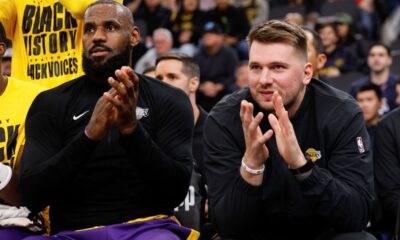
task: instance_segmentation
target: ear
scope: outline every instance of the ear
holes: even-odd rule
[[[323,68],[327,60],[327,56],[325,54],[321,53],[322,54],[318,54],[317,59],[317,70],[319,70]]]
[[[312,64],[308,62],[304,65],[304,72],[303,83],[304,85],[308,85],[310,82],[312,78],[313,74]]]
[[[199,86],[200,82],[199,78],[197,77],[192,77],[189,81],[189,89],[190,93],[195,93],[197,90]]]
[[[1,59],[4,55],[6,50],[6,46],[5,43],[1,42],[0,43],[0,57]]]
[[[139,28],[135,26],[135,27],[132,28],[131,33],[130,45],[133,47],[137,45],[139,43],[140,39],[140,32]]]

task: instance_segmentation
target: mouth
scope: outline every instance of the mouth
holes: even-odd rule
[[[95,47],[93,48],[89,51],[89,52],[91,56],[97,58],[99,57],[103,57],[109,53],[111,51],[107,48],[101,47]]]
[[[276,91],[270,90],[265,89],[263,90],[259,90],[259,93],[261,97],[265,100],[272,100],[273,93]]]

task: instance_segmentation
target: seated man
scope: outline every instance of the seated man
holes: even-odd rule
[[[83,66],[86,75],[41,94],[36,98],[29,111],[27,118],[26,131],[27,141],[21,161],[20,186],[23,200],[31,211],[36,212],[50,205],[51,234],[56,234],[49,237],[31,237],[27,239],[94,239],[98,240],[135,239],[197,239],[198,233],[177,224],[171,216],[174,208],[182,202],[188,189],[192,167],[191,140],[193,125],[193,116],[190,103],[184,93],[156,80],[136,75],[128,65],[131,48],[139,41],[139,31],[134,25],[132,16],[129,10],[121,4],[108,0],[100,0],[89,6],[85,13],[83,43],[84,47]]]
[[[19,161],[25,140],[25,134],[24,132],[26,115],[33,100],[43,89],[38,85],[7,76],[3,71],[3,63],[2,58],[6,53],[6,37],[3,25],[0,22],[0,239],[14,240],[18,240],[24,237],[42,232],[43,228],[42,222],[36,216],[30,215],[29,210],[24,207],[16,207],[21,205],[20,195],[18,189],[18,177]]]
[[[363,119],[362,112],[352,97],[316,79],[312,79],[312,66],[307,60],[307,45],[305,33],[299,26],[276,20],[272,20],[255,27],[249,34],[250,51],[249,56],[249,87],[234,93],[220,101],[209,114],[204,128],[205,162],[211,213],[212,218],[221,237],[239,239],[325,239],[344,233],[348,233],[339,237],[353,239],[369,239],[374,238],[363,231],[368,223],[370,209],[373,198],[373,180],[372,163],[369,153],[369,140]]]

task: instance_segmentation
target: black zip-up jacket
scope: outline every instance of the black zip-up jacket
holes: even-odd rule
[[[31,211],[38,212],[49,204],[52,234],[63,230],[73,230],[102,225],[120,223],[133,219],[158,214],[171,214],[174,207],[182,203],[188,189],[192,167],[192,147],[193,115],[190,103],[183,91],[171,87],[160,81],[140,76],[139,85],[139,98],[136,110],[138,125],[133,133],[124,137],[114,125],[101,141],[91,141],[84,133],[84,129],[88,122],[98,99],[109,87],[101,88],[84,76],[53,89],[43,92],[35,99],[29,111],[26,122],[26,143],[21,162],[21,172],[20,181],[23,201]]]
[[[314,161],[315,165],[310,176],[301,182],[297,180],[279,154],[274,137],[266,143],[271,155],[267,160],[262,185],[258,187],[248,184],[240,175],[241,160],[245,151],[243,132],[239,113],[241,100],[245,99],[255,104],[255,114],[261,110],[252,98],[248,87],[225,98],[214,107],[206,121],[204,136],[205,150],[205,161],[208,183],[208,190],[212,218],[222,238],[249,239],[311,239],[331,229],[337,232],[351,232],[360,231],[365,228],[369,218],[369,211],[373,197],[373,180],[372,163],[369,153],[369,141],[362,114],[356,102],[347,94],[331,87],[318,80],[313,79],[307,87],[306,93],[300,108],[291,120],[301,149],[305,153],[305,157]],[[263,133],[270,128],[266,116],[260,126]]]
[[[399,107],[386,115],[378,124],[375,130],[374,165],[376,188],[377,195],[382,204],[383,209],[386,220],[393,226],[396,221],[396,217],[400,203],[400,109]]]

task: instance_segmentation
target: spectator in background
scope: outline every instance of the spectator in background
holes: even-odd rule
[[[357,80],[351,84],[349,92],[354,98],[359,87],[368,83],[372,83],[379,86],[383,94],[382,102],[383,101],[380,111],[381,116],[396,107],[396,95],[395,84],[397,76],[389,71],[392,63],[391,49],[387,46],[381,43],[375,43],[369,48],[368,53],[368,57],[367,61],[370,72],[369,74]]]
[[[132,12],[136,20],[140,26],[140,31],[146,36],[143,36],[146,46],[153,45],[154,38],[152,40],[153,33],[156,29],[160,28],[164,28],[171,29],[171,23],[170,21],[171,17],[171,10],[161,5],[161,0],[125,0],[124,3]]]
[[[2,64],[1,67],[2,74],[6,76],[11,76],[12,55],[12,48],[7,48],[3,56],[1,63]]]
[[[248,59],[248,45],[245,39],[247,34],[250,29],[250,25],[243,9],[235,7],[231,4],[230,0],[216,0],[216,7],[212,10],[207,13],[207,20],[218,23],[222,27],[224,35],[224,43],[228,46],[234,47],[238,53],[240,59],[244,60]]]
[[[355,97],[363,113],[364,120],[371,140],[371,147],[374,143],[374,133],[377,125],[380,119],[379,109],[381,108],[382,104],[382,92],[379,86],[369,83],[362,86],[357,90]]]
[[[228,89],[234,82],[235,69],[239,61],[236,52],[232,49],[224,44],[224,36],[222,28],[218,23],[212,22],[207,22],[203,28],[203,35],[199,50],[194,57],[195,60],[199,65],[201,73],[200,84],[198,95],[198,103],[208,112],[225,94],[229,93]]]
[[[171,32],[167,29],[163,28],[159,28],[154,31],[153,36],[153,40],[154,46],[148,50],[147,51],[138,61],[135,66],[135,71],[140,74],[141,74],[147,69],[153,67],[155,67],[155,64],[157,57],[162,55],[163,54],[167,53],[172,50],[173,44],[173,40]]]
[[[348,71],[355,69],[355,66],[353,65],[354,57],[344,48],[339,45],[339,39],[334,23],[326,23],[318,26],[317,30],[322,40],[323,47],[324,47],[327,58],[324,68],[319,71],[321,81],[322,80],[326,80],[328,78],[337,77]]]
[[[249,23],[251,27],[258,25],[258,24],[267,20],[269,15],[269,11],[268,0],[234,0],[234,4],[236,7],[244,9],[245,12]]]
[[[35,1],[0,0],[0,22],[4,27],[8,38],[12,41],[13,47],[12,70],[12,76],[22,80],[29,81],[50,88],[57,86],[65,82],[83,75],[82,62],[82,42],[81,38],[83,31],[83,25],[82,20],[84,12],[88,5],[96,0],[57,0]],[[117,0],[119,3],[123,0]]]
[[[288,22],[296,24],[300,26],[304,25],[304,18],[300,13],[296,12],[291,12],[287,13],[283,19]]]
[[[235,82],[230,88],[230,92],[233,92],[240,89],[247,87],[249,82],[248,79],[249,72],[248,61],[243,61],[238,64],[238,65],[235,72]]]
[[[205,221],[205,203],[206,197],[205,176],[205,172],[203,160],[203,130],[204,124],[207,114],[196,102],[196,92],[199,86],[200,78],[200,71],[199,67],[192,58],[184,54],[176,53],[169,53],[161,56],[157,59],[155,72],[157,79],[167,83],[184,91],[189,98],[192,106],[194,117],[194,130],[192,146],[194,161],[194,165],[189,190],[185,199],[179,207],[175,208],[175,214],[182,224],[184,226],[200,231]]]
[[[171,31],[173,35],[174,41],[174,48],[178,48],[187,46],[189,48],[193,49],[189,55],[192,56],[194,55],[194,51],[200,39],[202,32],[202,27],[205,22],[205,13],[198,9],[198,0],[183,0],[179,10],[172,21],[172,26]]]
[[[338,45],[344,48],[349,52],[355,57],[356,67],[357,71],[363,72],[367,71],[367,66],[366,61],[368,53],[368,48],[372,43],[366,39],[364,39],[362,35],[358,33],[357,29],[355,29],[351,15],[343,12],[338,12],[340,13],[335,14],[334,18],[336,30],[339,38]]]
[[[306,27],[301,28],[304,30],[307,40],[307,53],[308,63],[309,61],[312,65],[313,73],[313,78],[319,79],[319,73],[320,71],[324,66],[327,60],[327,58],[324,52],[322,41],[317,32]]]
[[[156,78],[155,71],[155,67],[150,67],[146,69],[145,69],[143,73],[143,75],[153,78]]]

